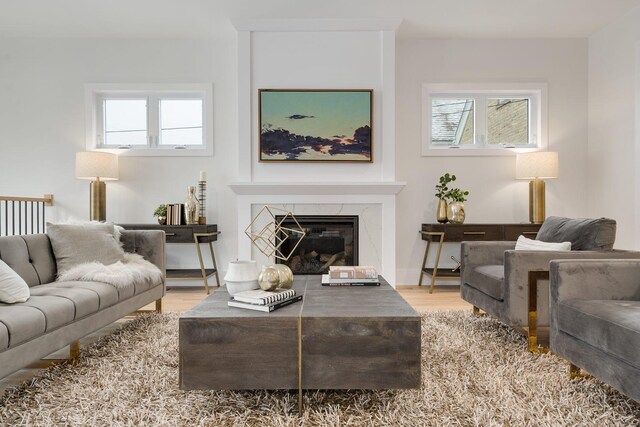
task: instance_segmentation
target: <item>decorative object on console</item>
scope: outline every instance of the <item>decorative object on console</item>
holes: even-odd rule
[[[251,240],[253,245],[262,253],[268,257],[274,256],[275,258],[283,260],[288,260],[294,252],[306,234],[295,217],[292,212],[282,209],[269,206],[264,206],[253,219],[249,226],[245,229],[245,233]],[[296,234],[300,236],[296,245],[291,248],[285,255],[282,250],[282,245],[292,234]],[[293,220],[296,228],[283,226],[283,223],[288,220]],[[277,219],[275,212],[281,213]],[[263,224],[266,220],[267,224]]]
[[[465,219],[464,202],[467,200],[466,197],[470,193],[467,191],[463,191],[458,188],[454,188],[447,192],[447,197],[451,200],[448,204],[447,209],[447,218],[450,223],[455,224],[463,224]]]
[[[165,225],[167,221],[167,206],[166,204],[162,204],[158,206],[154,212],[153,216],[158,218],[157,219],[159,224],[161,225]]]
[[[438,199],[437,214],[437,221],[440,223],[445,223],[448,221],[447,216],[447,194],[449,190],[448,185],[451,182],[457,180],[456,176],[446,173],[439,178],[439,183],[435,185],[436,192],[435,197],[439,198]]]
[[[105,152],[78,152],[76,155],[76,178],[81,179],[88,179],[92,180],[90,187],[90,220],[106,221],[106,186],[104,181],[119,179],[118,170],[118,156],[114,154]]]
[[[516,158],[516,179],[529,179],[529,219],[531,223],[540,224],[544,222],[545,218],[545,184],[544,179],[558,178],[558,152],[531,152],[518,154]]]
[[[358,90],[338,89],[331,90],[319,89],[260,89],[259,94],[259,161],[326,161],[373,162],[372,138],[373,120],[373,90],[369,89]]]
[[[199,216],[199,204],[198,200],[195,195],[196,186],[187,186],[187,196],[185,204],[185,210],[186,224],[191,225],[198,224]]]
[[[227,272],[224,278],[227,288],[227,292],[232,296],[239,292],[256,289],[259,289],[258,278],[257,263],[253,260],[238,260],[229,262]]]
[[[200,170],[199,177],[198,188],[199,192],[198,196],[199,204],[199,211],[198,224],[202,225],[206,224],[206,172]]]

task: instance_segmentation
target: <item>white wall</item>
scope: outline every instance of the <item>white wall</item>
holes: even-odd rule
[[[607,216],[616,219],[618,224],[616,246],[620,248],[640,248],[640,217],[639,175],[635,173],[640,157],[640,152],[637,131],[634,125],[636,118],[634,111],[639,108],[635,90],[636,80],[636,44],[640,39],[640,7],[636,7],[629,13],[590,37],[588,42],[589,54],[589,142],[588,146],[589,188],[588,206],[590,217]]]
[[[61,220],[70,216],[88,218],[89,182],[76,179],[74,174],[75,152],[84,150],[84,83],[169,83],[178,82],[212,83],[214,93],[214,157],[128,157],[120,159],[120,180],[107,183],[107,220],[125,223],[149,223],[155,221],[151,214],[160,203],[184,201],[187,185],[195,185],[200,169],[208,172],[207,221],[218,224],[223,233],[216,245],[219,265],[223,266],[237,253],[235,197],[226,184],[236,179],[236,147],[235,32],[225,40],[200,39],[196,40],[59,39],[0,39],[0,195],[39,196],[45,193],[54,193],[55,206],[49,210],[51,220]],[[170,267],[197,267],[197,260],[194,245],[173,245],[167,261]]]
[[[455,185],[471,192],[466,206],[467,222],[472,223],[528,222],[528,182],[515,180],[515,157],[421,157],[421,83],[480,82],[548,82],[549,150],[558,151],[560,158],[560,178],[547,181],[547,215],[580,216],[587,215],[587,43],[585,39],[549,39],[545,40],[399,40],[397,47],[397,179],[409,183],[398,197],[397,263],[399,284],[416,284],[425,244],[418,235],[420,224],[436,221],[434,188],[439,176],[448,171],[458,176]],[[441,265],[452,265],[448,255],[459,254],[458,245],[450,245]]]

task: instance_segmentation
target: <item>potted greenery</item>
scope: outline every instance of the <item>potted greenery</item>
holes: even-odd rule
[[[446,193],[446,196],[450,201],[447,207],[447,218],[450,223],[455,224],[462,224],[465,219],[464,203],[467,199],[465,197],[469,195],[469,191],[463,191],[458,188],[453,188]]]
[[[446,173],[439,178],[439,183],[435,186],[436,192],[435,196],[439,199],[438,203],[437,212],[437,221],[441,223],[447,223],[447,200],[449,191],[448,184],[451,182],[456,180],[456,176]]]
[[[167,206],[164,204],[160,204],[155,210],[153,214],[154,217],[157,217],[158,222],[161,226],[166,224],[167,216]]]

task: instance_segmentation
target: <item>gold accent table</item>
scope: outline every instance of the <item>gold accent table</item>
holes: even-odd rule
[[[198,225],[200,224],[184,225],[137,224],[118,224],[127,230],[161,230],[165,231],[166,239],[166,244],[183,243],[194,243],[196,248],[200,269],[167,269],[167,279],[172,280],[195,280],[202,279],[208,295],[210,292],[208,278],[215,275],[217,287],[220,283],[213,244],[220,232],[215,224]],[[208,242],[213,268],[206,268],[204,264],[204,259],[201,250],[200,245]]]
[[[425,274],[430,275],[431,279],[429,293],[433,292],[436,279],[458,279],[460,275],[458,269],[445,269],[439,268],[440,255],[444,243],[460,243],[464,241],[515,241],[521,235],[534,239],[542,224],[523,223],[519,224],[469,224],[431,223],[423,224],[419,232],[423,240],[427,241],[420,273],[419,286],[421,286]],[[431,242],[438,243],[436,257],[433,268],[426,267]]]

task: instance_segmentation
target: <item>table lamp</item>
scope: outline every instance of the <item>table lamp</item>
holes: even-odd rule
[[[529,152],[517,154],[516,161],[516,179],[530,179],[529,188],[529,219],[532,224],[541,224],[545,218],[545,184],[544,179],[554,178],[558,177],[558,152]]]
[[[90,184],[90,219],[98,221],[106,221],[106,188],[105,181],[118,179],[118,156],[114,154],[105,152],[78,152],[76,155],[76,177],[79,179],[88,179],[93,181]]]

